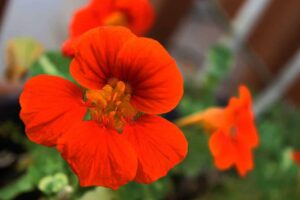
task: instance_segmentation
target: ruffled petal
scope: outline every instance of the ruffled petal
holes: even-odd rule
[[[300,165],[300,151],[298,150],[293,150],[291,153],[291,157],[294,162],[298,165]]]
[[[245,144],[240,143],[236,143],[236,156],[237,154],[236,161],[236,165],[239,175],[243,177],[247,174],[247,172],[253,169],[253,161],[252,154],[251,150],[244,145]]]
[[[258,146],[259,140],[258,134],[257,131],[254,120],[247,111],[244,111],[240,116],[237,123],[237,132],[238,132],[237,136],[238,140],[244,144],[249,148],[253,148]]]
[[[20,116],[25,125],[26,133],[30,140],[36,143],[48,146],[52,146],[56,144],[56,140],[74,124],[82,120],[86,112],[86,108],[83,103],[83,94],[80,88],[69,81],[58,77],[46,75],[39,75],[28,80],[20,97],[20,101],[21,109]]]
[[[63,54],[70,57],[74,56],[75,50],[75,46],[79,36],[88,31],[101,25],[103,25],[103,21],[105,18],[111,11],[113,3],[113,0],[93,0],[87,5],[76,11],[73,16],[70,23],[69,32],[69,39],[63,43],[62,48],[62,50]]]
[[[128,138],[129,142],[133,145],[138,157],[138,168],[135,180],[140,183],[150,183],[166,175],[168,171],[184,159],[187,153],[188,147],[187,141],[181,131],[175,125],[168,121],[162,118],[157,116],[147,115],[143,115],[134,122],[125,128],[124,133]]]
[[[73,16],[72,20],[70,24],[70,36],[72,37],[76,37],[84,33],[89,30],[97,27],[104,24],[103,23],[104,18],[112,12],[114,8],[114,0],[92,0],[87,6],[83,7],[75,12]]]
[[[129,19],[128,28],[134,33],[140,36],[144,35],[152,26],[155,18],[155,14],[154,9],[151,4],[149,0],[119,0],[117,1],[116,2],[116,9],[122,10],[123,12],[127,14]]]
[[[214,157],[216,167],[221,170],[224,170],[229,168],[233,165],[236,158],[235,148],[231,141],[230,137],[229,137],[219,130],[217,131],[211,135],[209,142],[209,147],[211,152]]]
[[[259,139],[258,134],[256,129],[254,115],[252,109],[252,103],[251,96],[250,92],[247,87],[243,85],[239,87],[240,98],[235,100],[231,102],[230,107],[230,114],[232,119],[231,120],[236,124],[237,132],[238,130],[237,139],[249,148],[253,148],[257,146],[259,142]]]
[[[62,52],[64,56],[71,57],[75,56],[74,55],[75,48],[76,38],[71,38],[67,40],[63,43],[61,49],[62,47]]]
[[[244,85],[240,85],[239,88],[239,94],[241,101],[248,105],[251,105],[252,107],[252,99],[251,94],[248,88]]]
[[[140,111],[151,114],[158,114],[165,113],[173,109],[179,102],[183,94],[183,78],[174,60],[162,46],[155,40],[144,38],[136,38],[126,42],[119,53],[117,59],[117,65],[113,72],[114,76],[124,81],[129,83],[132,88],[132,104]]]
[[[87,88],[92,89],[101,89],[107,82],[111,78],[116,78],[112,72],[112,71],[119,67],[116,64],[116,58],[120,50],[125,42],[135,37],[128,29],[121,27],[103,27],[93,29],[82,35],[78,40],[75,48],[76,48],[74,57],[70,67],[70,71],[75,80],[81,85]]]
[[[118,134],[116,131],[107,129],[92,121],[88,121],[78,124],[78,126],[68,132],[68,134],[64,134],[58,141],[57,149],[60,151],[63,158],[67,160],[73,170],[78,176],[81,186],[102,186],[116,189],[134,179],[137,169],[137,157],[132,145],[128,143],[126,139],[124,139],[122,134]]]

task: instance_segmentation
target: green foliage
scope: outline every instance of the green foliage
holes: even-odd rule
[[[75,187],[78,185],[76,179],[74,181],[74,176],[65,162],[54,148],[49,148],[45,147],[29,142],[29,140],[25,138],[23,134],[20,133],[20,129],[14,123],[10,122],[5,122],[0,125],[0,137],[3,137],[13,142],[22,146],[28,152],[19,157],[17,165],[15,170],[21,173],[20,177],[13,182],[8,185],[4,187],[0,188],[0,199],[5,200],[10,200],[19,194],[37,189],[38,186],[42,179],[48,176],[55,178],[55,185],[53,185],[51,189],[53,192],[58,191],[61,187],[65,186],[66,180],[64,176],[68,175],[68,179],[72,180],[73,184],[72,186]]]
[[[92,119],[91,116],[90,109],[88,109],[83,119],[84,121],[88,121]]]
[[[216,88],[224,78],[227,74],[230,69],[231,69],[233,61],[233,55],[230,49],[220,43],[215,45],[210,48],[206,57],[206,61],[202,75],[202,80],[201,85],[188,81],[185,82],[185,94],[179,105],[179,109],[182,115],[187,115],[199,111],[203,110],[210,106],[215,106],[215,98],[214,93]]]
[[[206,60],[206,70],[204,76],[203,74],[204,79],[204,83],[205,88],[210,90],[211,89],[217,86],[217,85],[224,77],[228,72],[232,66],[233,60],[233,55],[230,49],[228,48],[224,45],[220,43],[211,47],[208,52]]]
[[[0,138],[5,138],[10,140],[15,143],[19,144],[24,145],[28,144],[26,140],[24,140],[24,138],[21,133],[20,135],[20,130],[18,126],[16,126],[16,124],[10,121],[6,121],[0,124]]]
[[[58,76],[62,77],[71,81],[74,81],[72,77],[69,72],[69,70],[71,59],[62,55],[60,52],[47,52],[41,56],[38,60],[38,61],[33,64],[30,68],[30,76],[35,76],[41,74],[46,74],[51,75]]]
[[[102,187],[97,187],[85,193],[79,200],[94,200],[98,199],[109,200],[113,200],[117,198],[115,192],[110,189],[109,189]]]
[[[45,193],[46,194],[55,194],[63,190],[68,184],[68,179],[66,175],[62,173],[58,173],[52,176],[46,176],[42,178],[39,182],[38,186],[39,190]]]
[[[34,188],[32,183],[31,176],[27,174],[23,176],[10,185],[6,187],[0,189],[0,199],[3,200],[10,200],[12,199],[19,194],[32,190]]]
[[[65,163],[55,149],[43,147],[42,146],[30,144],[29,148],[30,152],[30,157],[31,161],[28,165],[25,174],[20,177],[17,181],[5,187],[0,189],[0,196],[3,200],[7,200],[11,199],[21,193],[29,191],[37,187],[41,180],[45,177],[57,174],[57,173],[62,172],[68,170]]]
[[[207,145],[208,138],[200,126],[198,127],[187,127],[182,130],[186,136],[187,139],[189,144],[188,154],[184,161],[177,167],[174,170],[179,173],[188,176],[188,177],[195,176],[204,169],[211,168],[213,163],[208,147],[208,143]]]
[[[121,188],[117,191],[118,197],[119,200],[142,200],[140,199],[147,200],[156,200],[163,199],[171,187],[171,183],[168,177],[167,177],[160,179],[160,180],[148,185],[140,184],[133,182],[132,182]]]

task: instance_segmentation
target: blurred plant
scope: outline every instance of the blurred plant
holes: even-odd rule
[[[77,187],[77,182],[74,176],[69,169],[64,161],[60,156],[55,150],[35,145],[27,140],[25,138],[20,132],[20,130],[17,125],[11,122],[6,122],[0,125],[0,133],[1,141],[3,141],[3,138],[8,139],[16,144],[20,145],[25,151],[16,158],[16,164],[14,167],[15,173],[17,172],[19,175],[17,179],[1,188],[0,189],[0,200],[10,200],[22,193],[30,191],[36,189],[40,181],[43,177],[47,176],[61,172],[68,175],[68,179],[72,181],[72,187]],[[59,173],[56,177],[56,179],[59,179]]]
[[[56,151],[47,148],[34,146],[31,142],[27,147],[28,149],[27,159],[30,159],[30,162],[26,162],[28,166],[24,166],[26,170],[24,174],[14,182],[7,186],[0,189],[0,195],[3,200],[8,200],[12,199],[19,194],[35,189],[39,184],[42,178],[51,174],[54,174],[62,171],[66,172],[70,174],[67,167],[64,162]],[[55,188],[50,188],[55,190]]]
[[[206,61],[204,65],[204,70],[202,76],[203,81],[202,82],[202,87],[209,89],[215,88],[219,83],[227,74],[233,65],[234,59],[234,55],[232,51],[222,43],[217,43],[210,48],[207,54]]]
[[[101,187],[95,187],[95,188],[85,193],[79,200],[97,200],[95,199],[112,200],[117,199],[116,193],[111,190],[107,188]]]
[[[25,76],[29,68],[40,56],[43,52],[43,48],[42,45],[35,40],[30,38],[14,38],[16,39],[9,40],[6,45],[6,77],[9,82],[16,83],[20,81],[25,78]]]
[[[216,104],[216,99],[214,94],[215,90],[220,83],[227,74],[233,65],[234,59],[233,52],[222,43],[217,43],[211,47],[206,55],[205,61],[203,67],[200,71],[199,75],[196,80],[190,80],[185,82],[185,94],[190,94],[184,96],[179,105],[179,109],[183,115],[188,115],[193,113],[198,110],[202,110],[209,106]],[[200,100],[196,103],[195,103],[194,99]]]
[[[69,199],[70,196],[73,190],[71,186],[68,185],[68,180],[67,176],[63,173],[57,173],[52,176],[49,176],[49,175],[42,178],[39,182],[38,186],[39,190],[46,194],[48,196],[53,196],[57,198],[55,199]]]

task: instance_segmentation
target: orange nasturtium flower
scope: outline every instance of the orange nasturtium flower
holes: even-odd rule
[[[180,129],[170,122],[156,115],[170,111],[177,105],[183,94],[183,80],[175,62],[163,47],[157,42],[151,39],[136,36],[126,28],[120,27],[104,27],[92,29],[81,36],[70,67],[71,74],[81,87],[63,78],[47,75],[40,75],[32,78],[26,84],[20,98],[21,110],[20,116],[26,126],[26,133],[31,141],[47,146],[55,146],[70,165],[79,178],[81,186],[88,186],[95,185],[109,187],[115,189],[133,180],[140,183],[150,183],[162,177],[185,157],[187,152],[187,142]],[[91,119],[85,117],[88,112]]]
[[[295,163],[300,166],[300,151],[299,150],[295,150],[293,151],[292,152],[292,158]]]
[[[154,21],[154,10],[152,6],[148,0],[91,0],[88,5],[78,10],[74,15],[71,22],[69,30],[69,38],[63,45],[62,50],[65,55],[69,56],[73,56],[77,38],[85,32],[91,29],[101,26],[125,26],[129,28],[135,34],[140,36],[145,34],[151,27]]]
[[[231,98],[227,107],[225,108],[210,108],[205,111],[186,118],[181,120],[177,123],[180,127],[188,124],[201,123],[210,134],[209,145],[210,150],[214,158],[216,167],[221,170],[225,170],[235,165],[240,176],[245,176],[253,167],[252,149],[258,146],[258,136],[254,120],[254,116],[252,110],[252,100],[251,95],[247,87],[241,85],[239,89],[240,98],[234,97]]]

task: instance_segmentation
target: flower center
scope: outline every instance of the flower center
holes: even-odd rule
[[[119,26],[127,26],[128,24],[128,20],[126,16],[123,12],[117,11],[115,12],[114,12],[107,17],[106,18],[104,21],[105,26],[106,25],[115,26],[121,25]]]
[[[91,119],[96,121],[101,124],[107,127],[113,128],[121,132],[123,128],[127,121],[129,121],[136,116],[137,110],[130,104],[131,94],[131,89],[129,85],[114,78],[109,80],[107,84],[100,90],[87,90],[86,95],[87,101],[89,108]]]

